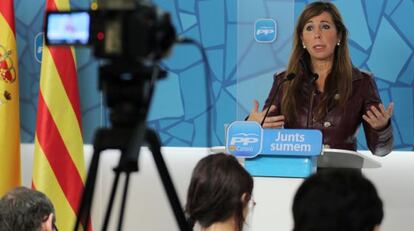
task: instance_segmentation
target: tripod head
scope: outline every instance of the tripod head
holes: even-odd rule
[[[156,65],[148,66],[138,62],[133,63],[115,62],[110,62],[100,67],[99,72],[98,85],[103,94],[105,102],[110,111],[110,121],[113,128],[128,128],[132,129],[135,124],[139,121],[145,120],[149,108],[152,95],[152,91],[155,80],[161,79],[166,77],[166,71],[162,70]]]

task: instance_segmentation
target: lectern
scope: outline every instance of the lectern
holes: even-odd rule
[[[235,121],[228,126],[226,134],[226,152],[234,155],[239,158],[244,158],[244,165],[246,169],[252,176],[275,177],[306,177],[316,171],[317,163],[317,157],[322,153],[322,134],[319,130],[307,129],[263,129],[257,122],[247,121]]]
[[[242,159],[246,169],[252,176],[273,177],[284,177],[303,178],[308,176],[315,172],[317,168],[353,168],[357,169],[368,168],[378,168],[382,165],[377,161],[365,155],[354,151],[335,149],[322,149],[322,134],[319,130],[309,129],[263,129],[258,123],[250,121],[235,121],[228,126],[226,134],[226,152]]]

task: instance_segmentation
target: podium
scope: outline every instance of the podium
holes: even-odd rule
[[[235,121],[228,126],[226,137],[226,152],[240,158],[244,158],[244,167],[252,176],[273,177],[288,177],[301,178],[309,176],[316,171],[317,165],[317,157],[322,153],[322,134],[319,130],[309,129],[263,129],[257,122],[247,121]]]
[[[317,159],[317,167],[322,168],[353,168],[357,169],[370,168],[381,168],[381,163],[373,159],[368,156],[355,151],[346,150],[338,149],[324,149],[321,155]]]
[[[378,168],[382,165],[377,161],[367,156],[357,152],[348,150],[332,149],[322,149],[322,134],[319,130],[311,129],[263,129],[258,123],[250,121],[235,121],[227,128],[225,152],[233,155],[244,160],[244,167],[252,176],[271,177],[304,178],[309,176],[319,168],[352,168],[356,169],[369,168]]]

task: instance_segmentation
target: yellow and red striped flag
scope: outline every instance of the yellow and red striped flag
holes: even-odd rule
[[[57,222],[57,227],[61,230],[73,230],[85,180],[85,167],[83,151],[83,140],[82,135],[79,96],[75,58],[75,54],[72,47],[63,47],[49,46],[44,45],[43,47],[37,117],[36,125],[35,146],[35,151],[33,171],[33,187],[38,190],[44,192],[51,200],[55,207]],[[48,11],[55,11],[70,10],[70,5],[69,0],[46,0],[46,7]]]
[[[19,107],[19,96],[18,65],[16,43],[15,22],[14,13],[13,0],[1,0],[0,3],[0,197],[9,190],[21,184],[20,159],[20,130]]]

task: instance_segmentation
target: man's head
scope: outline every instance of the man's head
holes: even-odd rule
[[[293,205],[294,231],[308,231],[312,230],[325,231],[335,230],[338,231],[372,231],[379,226],[383,218],[383,204],[373,184],[358,171],[347,169],[336,169],[332,170],[325,170],[317,173],[305,180],[298,190],[294,198]]]
[[[10,191],[0,199],[0,231],[12,231],[16,230],[25,231],[49,231],[56,230],[54,224],[55,220],[54,213],[54,207],[50,200],[43,193],[23,187],[19,187]]]

